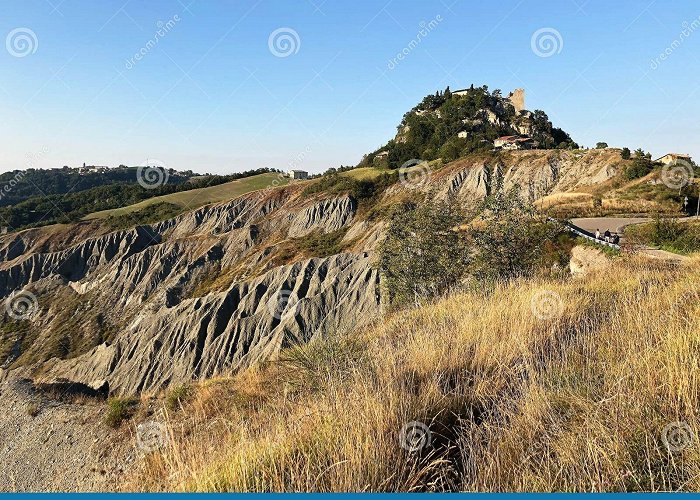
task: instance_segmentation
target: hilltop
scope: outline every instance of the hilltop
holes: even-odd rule
[[[577,145],[565,131],[553,126],[546,113],[540,110],[532,112],[524,109],[524,91],[518,88],[517,99],[512,99],[512,95],[504,97],[499,89],[489,93],[488,86],[472,87],[454,92],[448,88],[427,96],[417,105],[404,115],[395,138],[378,150],[367,155],[360,165],[384,165],[396,169],[406,162],[415,159],[430,161],[439,158],[447,162],[476,152],[493,150],[495,139],[505,136],[518,136],[532,140],[531,146],[543,149],[578,149]]]

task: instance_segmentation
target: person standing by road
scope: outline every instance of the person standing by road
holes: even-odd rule
[[[595,238],[596,240],[600,240],[600,234],[601,234],[599,230],[600,229],[596,229],[595,234]]]
[[[608,230],[607,229],[604,233],[604,238],[605,242],[610,242],[611,234],[612,233]]]

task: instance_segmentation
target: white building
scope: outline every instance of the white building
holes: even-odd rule
[[[689,155],[685,154],[672,153],[668,153],[655,161],[660,162],[667,165],[680,161],[691,163],[693,159]]]

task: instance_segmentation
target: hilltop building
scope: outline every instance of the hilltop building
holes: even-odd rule
[[[513,136],[505,136],[497,138],[494,142],[494,147],[505,150],[516,150],[535,149],[539,144],[529,136],[519,135]]]
[[[308,179],[308,173],[307,171],[299,170],[290,170],[288,174],[288,175],[291,179],[300,180],[304,180]]]
[[[506,99],[514,106],[516,112],[524,111],[526,109],[525,104],[525,89],[519,88],[509,93]],[[452,92],[453,95],[466,95],[469,91],[469,89],[461,89]]]
[[[684,161],[690,163],[692,162],[692,158],[687,154],[669,153],[655,160],[664,164],[664,165],[668,165],[680,161]]]

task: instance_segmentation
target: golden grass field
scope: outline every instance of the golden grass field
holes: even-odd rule
[[[700,450],[696,435],[700,405],[700,258],[678,266],[622,255],[610,270],[577,278],[566,276],[524,279],[459,293],[419,308],[391,313],[371,326],[284,351],[278,360],[252,368],[231,379],[211,380],[192,387],[192,396],[179,409],[168,411],[169,444],[163,451],[149,456],[143,469],[124,484],[127,489],[202,491],[578,491],[700,490]],[[411,422],[417,422],[413,452],[403,448],[401,430]]]

